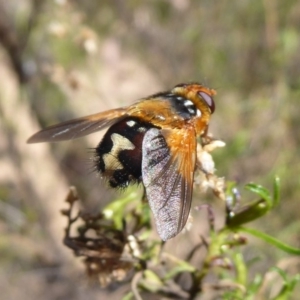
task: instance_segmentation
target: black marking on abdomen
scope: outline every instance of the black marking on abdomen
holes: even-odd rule
[[[110,127],[97,147],[95,153],[96,168],[103,176],[107,178],[111,187],[119,187],[123,188],[128,186],[130,183],[139,182],[141,181],[142,144],[145,132],[150,128],[154,128],[152,124],[142,121],[138,118],[128,117]]]

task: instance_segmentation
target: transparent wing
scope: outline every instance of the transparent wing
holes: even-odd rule
[[[36,133],[28,139],[27,143],[54,142],[69,140],[77,138],[96,132],[114,124],[125,116],[127,109],[125,108],[119,108],[95,114],[80,118],[75,119],[54,125],[44,129]]]
[[[146,132],[143,142],[142,171],[142,176],[145,187],[147,198],[155,219],[157,230],[163,241],[167,240],[175,236],[182,230],[186,223],[189,213],[191,204],[194,172],[196,157],[196,140],[194,130],[183,129],[167,130],[161,130],[154,128]]]

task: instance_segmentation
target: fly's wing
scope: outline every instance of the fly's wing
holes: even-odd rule
[[[80,118],[75,119],[54,125],[44,129],[38,132],[32,136],[28,139],[27,143],[54,142],[69,140],[77,138],[96,132],[114,124],[125,116],[127,109],[125,108],[119,108],[95,114]]]
[[[182,230],[186,223],[189,213],[191,204],[194,172],[196,157],[196,140],[194,130],[186,128],[182,129],[164,130],[153,128],[146,132],[143,142],[142,169],[142,177],[150,207],[153,213],[158,232],[162,240],[165,241],[175,236]]]

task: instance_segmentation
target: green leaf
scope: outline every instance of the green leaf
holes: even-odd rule
[[[167,253],[164,253],[164,255],[174,263],[177,265],[169,271],[164,277],[164,280],[168,280],[172,278],[178,274],[183,272],[187,272],[191,273],[196,272],[196,268],[189,263],[171,255]]]
[[[184,272],[193,273],[195,270],[196,269],[192,266],[187,264],[185,265],[180,265],[173,268],[164,276],[164,280],[168,280],[172,278],[173,278],[179,274]]]
[[[114,221],[116,228],[117,229],[121,230],[123,226],[124,214],[125,211],[126,213],[127,207],[132,201],[138,201],[138,193],[134,192],[131,192],[130,194],[122,198],[116,200],[108,204],[103,210],[103,212],[107,219],[110,219]]]
[[[260,185],[252,183],[247,184],[245,187],[248,190],[258,195],[260,198],[247,204],[243,206],[239,209],[233,211],[229,211],[227,215],[226,224],[230,227],[236,227],[254,220],[259,218],[264,215],[273,208],[278,205],[279,201],[279,187],[280,181],[279,177],[275,177],[273,184],[273,198],[270,193],[267,189]]]
[[[268,243],[285,252],[291,254],[296,255],[300,255],[300,250],[299,248],[295,248],[288,245],[273,237],[255,229],[251,228],[241,227],[237,227],[236,230],[248,233],[254,236],[263,240]]]
[[[260,196],[261,198],[262,199],[266,201],[269,207],[273,207],[273,201],[270,193],[267,189],[260,185],[252,183],[250,183],[246,185],[245,188],[246,189]]]
[[[283,280],[283,284],[282,288],[278,294],[273,300],[282,300],[289,299],[289,297],[293,291],[296,285],[300,280],[300,274],[298,274],[291,279],[290,280],[287,278],[287,274],[281,269],[277,267],[274,267],[270,270],[274,270],[276,272],[281,276]]]
[[[256,274],[253,281],[247,289],[247,294],[245,298],[245,300],[253,300],[253,296],[257,294],[263,283],[263,278],[261,274]]]
[[[279,204],[280,198],[280,178],[276,176],[275,176],[273,184],[273,207],[275,207]]]
[[[160,289],[163,287],[163,282],[157,274],[156,274],[152,271],[148,269],[143,272],[143,278],[140,282],[140,286],[141,286],[146,290],[151,291],[149,292],[155,293]]]
[[[252,202],[246,205],[235,211],[232,211],[227,214],[226,225],[230,227],[236,227],[241,225],[252,221],[266,214],[270,209],[270,208],[264,200],[260,199]]]
[[[122,296],[122,300],[130,300],[134,299],[134,296],[131,290],[130,292],[128,292],[123,298]]]

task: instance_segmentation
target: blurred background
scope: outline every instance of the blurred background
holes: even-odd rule
[[[92,172],[91,150],[100,142],[102,132],[75,141],[56,144],[26,145],[27,138],[41,128],[55,123],[132,103],[138,99],[156,92],[166,90],[181,82],[197,81],[217,90],[216,110],[211,120],[210,134],[226,143],[226,147],[216,150],[213,154],[218,175],[229,181],[236,181],[245,200],[249,197],[242,187],[249,182],[256,182],[271,188],[274,174],[281,176],[281,204],[261,221],[255,221],[252,225],[296,247],[300,246],[299,200],[300,192],[300,101],[300,2],[296,0],[220,1],[163,0],[141,1],[104,0],[100,1],[72,0],[0,0],[0,245],[0,287],[2,299],[99,299],[100,295],[112,294],[118,300],[128,286],[103,291],[97,286],[88,286],[82,269],[69,250],[62,246],[63,229],[67,223],[59,211],[67,206],[64,202],[70,185],[76,185],[87,209],[98,209],[116,195]],[[246,257],[261,257],[254,272],[264,271],[279,261],[299,272],[300,262],[256,240],[244,249]],[[189,237],[180,236],[178,240],[170,242],[178,256],[184,250],[180,243]],[[217,199],[211,201],[217,211],[222,210],[223,204]],[[207,202],[208,196],[202,195],[198,204]]]

